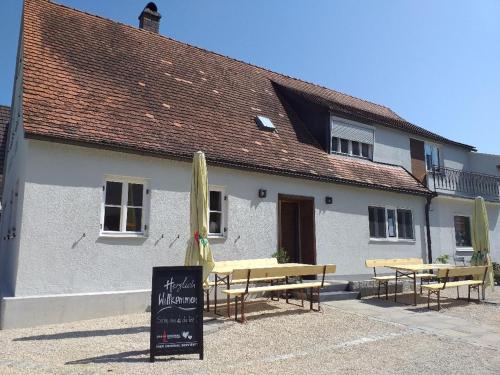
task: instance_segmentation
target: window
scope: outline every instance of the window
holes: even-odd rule
[[[366,144],[367,143],[362,143],[362,157],[366,158],[370,158],[370,145]]]
[[[331,148],[332,152],[338,152],[339,148],[338,141],[339,143],[339,139],[336,137],[332,137],[332,143]]]
[[[346,154],[350,153],[349,152],[349,141],[345,139],[340,139],[340,152]]]
[[[425,153],[426,167],[428,171],[430,171],[435,167],[439,167],[440,165],[440,154],[439,149],[436,145],[428,144],[426,143],[424,147],[425,147]]]
[[[360,143],[355,141],[352,141],[352,155],[359,156],[360,156]]]
[[[332,153],[338,153],[355,156],[371,159],[371,145],[364,143],[355,141],[351,141],[346,139],[336,137],[332,137],[332,141],[331,148]]]
[[[471,233],[470,218],[466,216],[455,216],[454,221],[455,235],[456,247],[472,247],[471,237]]]
[[[342,154],[371,159],[372,150],[374,141],[374,128],[367,125],[355,123],[351,121],[332,118],[331,127],[331,141],[332,139],[331,150],[332,153],[342,153]]]
[[[149,193],[144,180],[114,178],[106,179],[104,189],[103,216],[101,225],[102,233],[107,234],[143,234],[147,230],[147,226],[145,222],[145,198]]]
[[[405,209],[398,209],[397,212],[398,237],[404,239],[414,239],[412,214],[411,210]]]
[[[370,238],[385,238],[386,236],[385,224],[386,220],[385,215],[385,208],[381,207],[369,207],[369,218]]]
[[[396,211],[393,209],[387,209],[387,221],[388,233],[388,237],[393,238],[397,237],[396,232],[397,225],[396,222]]]
[[[224,188],[220,187],[210,187],[209,190],[209,223],[208,221],[209,229],[208,227],[209,236],[216,237],[220,237],[224,236],[225,229],[224,226],[224,205],[225,199]]]
[[[414,240],[414,236],[412,211],[408,209],[401,209],[381,207],[369,207],[369,222],[370,238],[379,239],[385,239],[396,240],[400,239],[409,240]]]

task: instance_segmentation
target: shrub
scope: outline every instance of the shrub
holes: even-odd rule
[[[288,263],[289,261],[289,257],[287,253],[284,248],[279,248],[273,255],[272,253],[272,257],[276,258],[280,264],[283,263]]]
[[[496,284],[500,285],[500,264],[495,262],[492,263],[494,275],[494,279],[496,283]]]
[[[439,263],[445,264],[449,262],[449,260],[450,256],[448,254],[444,254],[436,258],[436,261]]]

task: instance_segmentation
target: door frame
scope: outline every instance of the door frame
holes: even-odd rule
[[[316,238],[315,217],[315,201],[314,197],[278,193],[278,203],[277,207],[278,225],[278,250],[281,246],[282,241],[281,220],[281,201],[291,201],[299,203],[298,207],[299,211],[299,232],[298,237],[300,242],[301,238],[300,231],[300,211],[301,207],[300,202],[305,201],[310,201],[312,204],[312,214],[313,218],[312,223],[312,232],[313,242],[312,247],[314,263],[312,264],[317,264]],[[300,246],[300,254],[302,258],[302,250]]]

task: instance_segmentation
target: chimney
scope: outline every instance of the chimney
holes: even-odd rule
[[[149,2],[146,6],[142,12],[139,17],[139,28],[147,30],[152,32],[159,33],[159,28],[161,15],[158,12],[157,6],[153,2]]]

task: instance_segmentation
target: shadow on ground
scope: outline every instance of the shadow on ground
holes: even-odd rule
[[[87,358],[66,362],[65,365],[99,364],[102,363],[140,363],[149,362],[149,350],[142,350],[138,351],[130,351]],[[154,361],[159,362],[186,361],[193,360],[189,357],[180,357],[170,356],[168,357],[156,357]]]
[[[52,340],[71,339],[91,337],[108,336],[116,335],[133,334],[137,334],[147,332],[149,332],[150,328],[149,326],[143,326],[139,327],[121,328],[113,329],[97,330],[77,331],[63,332],[54,334],[33,336],[22,337],[13,339],[13,341],[27,341],[48,340]]]
[[[398,294],[396,303],[394,300],[394,295],[389,295],[389,297],[386,301],[385,297],[377,298],[376,296],[363,298],[360,302],[386,308],[391,308],[395,306],[405,307],[406,310],[414,312],[420,312],[437,311],[437,299],[431,297],[430,302],[430,311],[427,305],[427,296],[417,295],[417,306],[414,306],[413,293],[407,293],[403,294]],[[470,303],[478,303],[477,299],[471,298],[470,302],[468,302],[467,298],[460,297],[460,299],[447,297],[448,296],[441,296],[441,312],[458,307],[466,306]]]

